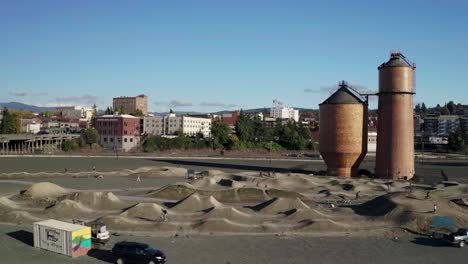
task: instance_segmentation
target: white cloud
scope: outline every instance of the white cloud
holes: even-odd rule
[[[235,104],[229,104],[213,102],[202,102],[201,101],[200,106],[207,107],[212,107],[229,108],[233,108],[238,106]]]

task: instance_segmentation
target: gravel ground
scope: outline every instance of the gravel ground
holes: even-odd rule
[[[168,257],[168,263],[185,264],[268,264],[291,263],[295,264],[324,263],[377,263],[382,264],[389,263],[465,263],[468,256],[468,249],[451,247],[431,239],[415,237],[400,238],[396,241],[385,238],[369,237],[288,237],[262,236],[207,236],[185,237],[140,237],[123,235],[119,237],[113,236],[109,246],[120,240],[145,242],[151,244],[165,252]],[[32,227],[23,227],[8,225],[0,225],[0,245],[1,263],[35,263],[39,264],[60,263],[73,263],[77,264],[94,263],[110,263],[112,259],[108,248],[91,251],[88,256],[83,256],[73,260],[64,256],[43,250],[32,248]]]
[[[92,166],[96,166],[97,171],[112,171],[126,169],[134,169],[145,166],[175,166],[179,165],[183,167],[198,170],[215,169],[219,169],[231,172],[236,171],[252,170],[256,171],[261,170],[267,170],[270,168],[278,170],[289,170],[308,173],[315,171],[326,170],[326,166],[324,162],[319,160],[271,160],[211,159],[194,159],[186,158],[168,159],[144,157],[142,158],[119,158],[118,160],[114,158],[91,157],[0,157],[0,173],[11,172],[63,172],[66,167],[70,172],[92,170]],[[436,160],[428,160],[424,164],[416,163],[416,173],[429,180],[440,177],[442,170],[447,175],[451,181],[457,181],[463,183],[468,183],[468,162],[464,161]],[[370,157],[362,163],[361,168],[367,169],[373,171],[374,163],[373,157]]]

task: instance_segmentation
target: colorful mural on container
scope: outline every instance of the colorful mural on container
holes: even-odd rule
[[[82,229],[78,230],[72,232],[72,257],[77,257],[79,256],[86,255],[91,248],[91,228],[87,227]]]

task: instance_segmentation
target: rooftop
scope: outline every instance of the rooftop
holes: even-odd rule
[[[355,90],[350,87],[345,81],[341,81],[339,85],[341,87],[321,104],[362,104],[366,102],[366,99],[362,96]]]

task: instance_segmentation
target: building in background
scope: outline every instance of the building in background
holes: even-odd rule
[[[460,127],[460,117],[457,115],[442,115],[438,117],[438,135],[441,136],[447,136],[452,133],[456,132]]]
[[[59,106],[61,107],[56,107],[56,111],[59,112],[61,117],[69,119],[84,119],[89,122],[92,119],[94,110],[92,108],[86,107],[66,106]]]
[[[445,137],[452,133],[456,132],[460,127],[464,130],[464,118],[457,115],[429,115],[424,118],[423,127],[424,135],[429,136],[441,136]]]
[[[175,136],[179,131],[188,136],[196,136],[201,134],[205,138],[211,137],[211,128],[212,120],[211,118],[197,117],[181,115],[177,115],[174,113],[170,113],[164,116],[148,116],[142,117],[142,123],[141,134],[145,135],[166,136]]]
[[[273,104],[270,111],[270,116],[276,119],[292,119],[297,122],[299,121],[299,111],[291,107],[286,105],[279,101],[275,100],[273,100]]]
[[[22,119],[20,120],[21,126],[21,133],[35,134],[39,133],[41,129],[42,121],[38,118],[33,118],[29,119]]]
[[[161,136],[159,135],[164,135],[164,116],[145,116],[140,119],[142,119],[140,131],[142,135],[156,135]]]
[[[121,108],[122,109],[128,114],[134,113],[138,110],[139,110],[144,114],[142,115],[147,115],[147,101],[148,97],[147,96],[142,94],[135,97],[119,97],[113,98],[113,107],[114,111],[118,112]]]
[[[105,116],[100,116],[95,119],[94,127],[98,132],[100,136],[100,143],[104,148],[119,151],[128,151],[136,147],[140,142],[140,119],[136,117],[129,115],[103,115]]]

